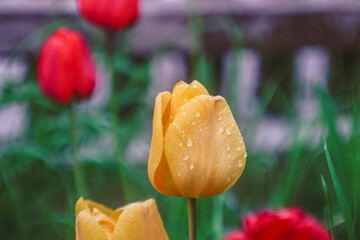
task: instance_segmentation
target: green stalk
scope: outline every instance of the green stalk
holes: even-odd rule
[[[70,102],[68,115],[69,119],[69,133],[71,152],[71,159],[74,169],[74,175],[76,190],[78,196],[88,197],[86,186],[84,179],[84,175],[81,167],[77,159],[76,145],[75,136],[75,118],[73,110],[73,104],[71,103]]]
[[[196,199],[194,198],[189,198],[187,199],[188,205],[188,215],[189,233],[189,240],[196,240]]]
[[[108,107],[110,121],[110,125],[112,130],[112,135],[114,154],[114,158],[116,162],[120,162],[119,172],[120,178],[126,201],[129,202],[131,201],[131,192],[132,190],[128,188],[126,176],[126,170],[124,166],[124,162],[120,161],[120,155],[121,157],[123,147],[122,146],[122,140],[119,135],[119,131],[120,127],[118,120],[117,108],[117,104],[116,93],[117,95],[115,84],[114,63],[115,57],[114,59],[114,54],[116,50],[115,42],[117,34],[117,32],[112,30],[104,30],[105,38],[104,47],[106,60],[106,64],[108,65],[109,76],[110,80],[110,93]]]
[[[196,76],[197,66],[201,56],[202,46],[202,40],[201,40],[203,29],[203,25],[201,17],[200,6],[201,8],[201,2],[198,0],[188,0],[187,4],[188,10],[188,30],[190,38],[189,55],[190,53],[190,63],[189,74],[190,80],[197,79],[201,81],[203,79],[198,79],[199,76]]]

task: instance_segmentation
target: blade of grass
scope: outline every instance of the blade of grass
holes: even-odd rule
[[[354,210],[353,223],[355,227],[356,225],[357,216],[358,210],[358,204],[360,199],[358,198],[360,198],[359,194],[360,196],[359,191],[359,185],[357,182],[355,191],[354,204]]]
[[[328,189],[327,185],[322,175],[321,176],[322,184],[324,192],[326,199],[327,204],[328,222],[331,233],[332,239],[336,239],[334,238],[333,225],[333,217],[332,208],[332,204]]]
[[[347,230],[348,234],[348,239],[351,240],[356,240],[353,224],[352,224],[350,212],[347,200],[346,201],[345,196],[343,193],[341,185],[338,178],[334,167],[328,150],[327,147],[326,141],[324,139],[324,148],[326,156],[326,159],[329,170],[334,187],[336,196],[337,196],[342,213],[345,220]]]

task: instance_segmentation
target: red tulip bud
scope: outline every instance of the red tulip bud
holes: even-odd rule
[[[86,98],[91,95],[95,86],[95,64],[91,56],[88,45],[80,33],[75,31],[70,31],[65,28],[59,28],[46,40],[41,49],[38,62],[38,83],[41,90],[44,94],[53,99],[65,104],[77,97],[82,98]]]
[[[224,240],[301,240],[330,240],[331,238],[324,226],[312,217],[307,215],[299,209],[294,208],[292,209],[283,209],[275,211],[265,211],[255,214],[251,214],[245,217],[244,226],[244,230],[231,233],[224,238]]]
[[[100,0],[102,1],[94,0],[78,0],[78,4],[80,9],[80,12],[83,17],[91,22],[96,25],[114,30],[122,29],[127,26],[134,22],[138,17],[139,13],[138,4],[138,0]]]

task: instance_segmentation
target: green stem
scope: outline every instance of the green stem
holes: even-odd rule
[[[187,4],[188,6],[188,29],[190,37],[190,47],[189,51],[190,55],[190,63],[189,74],[190,80],[197,79],[197,75],[196,70],[201,54],[202,46],[202,42],[203,24],[202,22],[200,8],[201,10],[201,2],[198,0],[188,0]]]
[[[122,139],[119,133],[120,125],[118,119],[118,102],[116,97],[117,91],[115,84],[114,63],[115,58],[114,55],[116,48],[115,41],[116,43],[117,32],[112,30],[104,30],[105,37],[104,46],[106,61],[108,67],[110,82],[110,93],[108,107],[110,124],[112,132],[112,138],[114,153],[114,158],[116,162],[120,161],[120,157],[122,153],[123,148],[122,147]],[[126,201],[128,202],[130,201],[129,197],[129,193],[131,193],[131,189],[128,189],[126,182],[127,182],[125,175],[126,170],[121,162],[120,164],[119,171],[121,183],[123,188]]]
[[[104,47],[107,66],[108,64],[110,83],[110,91],[109,102],[108,107],[110,115],[110,123],[112,128],[113,136],[113,142],[116,156],[118,156],[118,152],[117,150],[119,147],[118,131],[117,112],[116,90],[115,86],[114,67],[113,63],[114,61],[115,43],[116,37],[116,32],[111,30],[104,30],[105,38]]]
[[[188,205],[188,215],[189,233],[189,240],[196,240],[196,199],[194,198],[189,198],[187,199]]]
[[[88,195],[86,190],[86,186],[84,180],[84,175],[81,167],[77,159],[76,145],[75,136],[75,118],[73,110],[73,105],[74,104],[70,103],[69,108],[69,115],[68,113],[69,121],[69,135],[70,139],[71,155],[71,160],[74,167],[74,175],[76,190],[77,194],[86,198]]]

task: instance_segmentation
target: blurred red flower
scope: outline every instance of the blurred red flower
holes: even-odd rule
[[[244,229],[245,230],[231,233],[223,240],[330,240],[331,238],[324,226],[312,217],[307,215],[299,209],[295,208],[283,209],[276,211],[265,211],[255,214],[251,214],[245,217],[244,225]]]
[[[95,70],[95,64],[93,60],[87,44],[85,40],[79,32],[69,30],[62,27],[55,31],[44,43],[40,51],[38,63],[38,83],[41,91],[46,95],[53,99],[65,104],[77,97],[82,98],[86,98],[91,95],[95,86],[96,77]]]
[[[114,30],[122,29],[134,22],[138,18],[139,12],[138,4],[138,0],[82,0],[78,0],[80,12],[83,17],[96,25]]]

